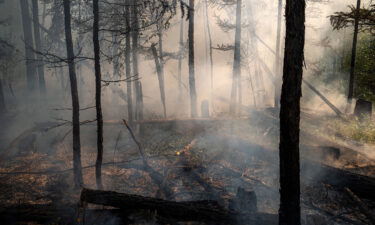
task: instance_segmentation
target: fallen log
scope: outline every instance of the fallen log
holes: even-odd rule
[[[237,224],[241,221],[245,221],[250,224],[277,224],[277,215],[256,212],[246,213],[242,213],[237,211],[229,210],[221,206],[215,201],[208,200],[196,201],[190,201],[178,202],[165,200],[154,198],[107,191],[83,189],[81,193],[81,203],[89,203],[98,205],[109,206],[121,209],[128,210],[130,209],[136,212],[142,210],[148,210],[155,211],[157,216],[162,220],[173,221],[197,221],[218,224]],[[240,207],[244,205],[248,206],[253,204],[244,203],[242,198],[239,204],[236,205]],[[252,205],[249,209],[254,209]],[[243,198],[243,194],[239,195]]]

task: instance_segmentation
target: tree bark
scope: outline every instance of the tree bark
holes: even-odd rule
[[[138,18],[137,1],[133,0],[132,1],[132,15],[133,19],[132,24],[132,43],[133,69],[133,75],[135,79],[139,79],[138,55],[138,41],[139,35],[138,28],[139,30]],[[136,113],[135,114],[136,120],[142,120],[143,118],[143,102],[141,90],[141,85],[139,80],[136,80],[135,83],[136,110],[135,108]]]
[[[130,62],[131,52],[131,39],[130,34],[128,31],[126,34],[125,40],[126,44],[125,49],[125,74],[127,79],[131,79],[131,66]],[[131,82],[127,82],[127,100],[128,120],[131,125],[133,122],[133,105],[132,88],[132,84]],[[126,14],[126,18],[127,30],[130,31],[130,22],[131,24],[130,17],[130,0],[126,0],[126,9],[125,7]]]
[[[164,118],[168,117],[167,116],[166,107],[165,85],[164,78],[165,77],[164,70],[163,43],[163,21],[162,19],[159,23],[158,41],[159,45],[158,47],[159,53],[160,71],[159,83],[160,87],[161,97],[163,108]]]
[[[103,157],[103,120],[101,102],[101,75],[100,54],[99,31],[99,0],[93,0],[93,13],[94,17],[93,24],[93,43],[94,47],[95,75],[95,84],[96,94],[95,98],[96,104],[96,109],[97,131],[97,156],[95,169],[96,179],[96,184],[98,189],[102,189],[103,187],[101,175],[101,168]]]
[[[194,9],[195,0],[189,0],[189,30],[188,34],[189,44],[189,83],[190,95],[191,117],[197,117],[197,96],[196,91],[195,72],[195,67],[194,56],[195,58],[194,49]]]
[[[32,33],[32,29],[31,25],[29,7],[28,1],[24,0],[20,0],[20,2],[22,17],[23,30],[24,38],[25,50],[26,66],[26,70],[27,86],[29,91],[34,91],[36,83],[36,81],[35,83],[37,73],[35,65],[35,55],[33,51],[34,41]]]
[[[36,50],[39,52],[42,52],[42,45],[40,32],[39,19],[39,13],[38,0],[32,0],[32,4],[33,22],[34,35],[35,43]],[[37,59],[37,66],[39,82],[39,89],[42,94],[46,94],[46,88],[44,70],[43,57],[39,54],[38,53],[36,57]]]
[[[204,2],[205,6],[205,11],[206,17],[205,19],[207,30],[209,45],[209,52],[210,66],[210,70],[211,92],[211,96],[213,93],[213,88],[214,84],[213,77],[213,56],[212,39],[211,30],[209,20],[208,9],[208,5],[207,1],[209,0],[205,0]]]
[[[76,75],[75,66],[75,58],[73,49],[73,45],[71,29],[71,19],[70,4],[70,0],[63,0],[64,12],[65,33],[68,65],[71,91],[72,102],[73,140],[73,157],[74,183],[76,188],[80,187],[83,183],[82,172],[81,160],[80,139],[80,132],[79,109],[79,99],[78,92]]]
[[[359,25],[359,12],[360,8],[361,0],[357,0],[356,12],[353,37],[352,47],[351,60],[350,71],[349,84],[348,97],[349,105],[351,104],[353,96],[354,96],[354,91],[355,73],[356,53],[357,42]]]
[[[231,115],[235,115],[237,110],[236,111],[237,105],[237,96],[239,85],[241,74],[241,22],[242,4],[242,0],[237,0],[236,13],[236,27],[235,36],[234,57],[233,66],[232,85],[231,96],[230,113]]]
[[[275,72],[274,72],[276,76],[274,79],[275,95],[275,101],[274,103],[275,107],[279,107],[280,103],[280,87],[281,79],[279,78],[280,74],[281,61],[280,58],[280,49],[281,29],[282,9],[283,0],[279,0],[278,3],[278,7],[277,26],[276,47],[275,54]]]
[[[159,83],[159,87],[160,91],[161,100],[163,108],[164,118],[166,118],[166,114],[165,97],[164,81],[164,77],[162,73],[162,69],[157,52],[155,45],[152,45],[151,48],[152,53],[154,58],[155,64],[156,69]]]
[[[279,147],[280,169],[280,197],[279,220],[279,225],[288,225],[292,224],[297,225],[301,224],[300,201],[300,161],[299,157],[300,113],[300,99],[302,95],[301,87],[302,81],[304,53],[305,29],[305,0],[286,0],[286,34],[284,59],[283,80],[281,96],[280,119],[280,142]]]

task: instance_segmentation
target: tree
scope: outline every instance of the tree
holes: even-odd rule
[[[276,47],[275,56],[275,70],[274,74],[278,77],[275,77],[275,104],[274,102],[275,107],[279,107],[280,101],[280,80],[278,76],[280,75],[280,68],[281,64],[280,55],[280,46],[281,32],[281,28],[282,6],[283,0],[279,0],[278,3],[278,7],[277,26]]]
[[[73,159],[74,181],[75,187],[80,187],[83,183],[82,173],[80,143],[80,135],[79,106],[79,98],[78,94],[77,81],[75,67],[75,58],[73,48],[73,43],[71,29],[71,19],[70,4],[70,0],[63,0],[64,12],[65,35],[66,41],[67,58],[69,74],[71,91],[72,103],[72,113],[73,135]]]
[[[237,102],[237,93],[238,93],[241,74],[241,24],[242,4],[242,0],[237,0],[236,11],[236,26],[235,37],[234,54],[232,82],[231,97],[230,110],[230,114],[234,115],[236,114]]]
[[[33,91],[35,88],[35,77],[37,73],[35,65],[35,55],[33,51],[34,41],[32,33],[32,29],[31,25],[29,7],[28,1],[24,0],[20,0],[20,2],[22,17],[23,30],[25,47],[26,68],[27,86],[30,91]]]
[[[195,58],[194,49],[194,0],[189,0],[189,24],[188,33],[189,53],[189,79],[190,99],[191,113],[191,117],[197,117],[197,96],[196,92],[195,75],[195,69],[194,56]]]
[[[156,44],[152,44],[151,49],[154,59],[159,83],[159,87],[160,91],[161,100],[163,107],[164,118],[166,118],[166,113],[165,100],[165,96],[164,79],[163,72],[161,64],[162,64],[160,57],[157,52],[155,45]]]
[[[41,36],[40,33],[39,15],[38,0],[32,0],[32,5],[33,23],[34,37],[35,43],[35,47],[37,51],[37,52],[41,52],[42,50]],[[39,82],[39,89],[42,94],[45,94],[46,90],[46,87],[44,73],[44,66],[42,61],[42,57],[39,53],[36,57],[37,59],[37,67]]]
[[[99,31],[99,0],[93,0],[93,13],[94,17],[93,24],[93,43],[94,47],[95,77],[95,87],[96,95],[95,93],[96,109],[97,133],[97,157],[95,166],[96,182],[98,190],[103,188],[101,176],[101,168],[103,157],[103,120],[101,104],[101,75],[100,54]]]
[[[126,35],[125,40],[125,71],[126,69],[125,74],[126,78],[130,80],[131,78],[131,67],[130,63],[131,45],[130,33],[128,32],[124,35]],[[132,91],[132,87],[131,82],[127,82],[127,101],[128,119],[130,123],[130,125],[133,121],[133,104]],[[130,22],[131,24],[130,17],[130,0],[126,0],[125,13],[126,13],[125,17],[126,21],[126,30],[130,31]]]
[[[300,112],[300,99],[302,95],[301,87],[303,70],[305,30],[305,0],[286,0],[286,31],[283,74],[283,80],[281,96],[280,117],[280,141],[279,146],[280,168],[280,197],[279,220],[279,225],[299,225],[301,217],[300,210],[300,172],[299,149],[299,134]]]
[[[3,84],[1,76],[0,78],[0,115],[4,113],[6,111],[5,98],[4,99]]]
[[[355,18],[354,29],[352,47],[351,61],[350,72],[349,83],[348,100],[350,104],[351,102],[354,94],[354,90],[355,70],[356,52],[358,35],[359,21],[359,13],[361,1],[359,0],[357,0],[356,14]]]

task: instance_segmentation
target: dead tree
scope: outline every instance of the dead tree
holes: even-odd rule
[[[26,70],[27,86],[29,91],[33,91],[35,88],[35,78],[37,74],[36,68],[35,65],[35,55],[33,49],[34,43],[34,39],[32,34],[32,30],[30,18],[29,6],[28,1],[22,0],[20,0],[21,11],[22,15],[22,19],[24,39],[25,49],[26,66]]]
[[[281,96],[280,119],[280,142],[279,147],[280,169],[280,197],[279,220],[279,225],[288,225],[292,224],[297,225],[301,224],[300,203],[300,161],[299,157],[300,105],[300,99],[302,95],[301,87],[302,83],[304,52],[305,28],[305,0],[286,0],[286,32],[282,89]]]
[[[208,45],[210,64],[210,75],[211,87],[210,85],[211,90],[210,91],[212,96],[213,92],[213,88],[214,84],[213,77],[213,51],[211,30],[210,25],[208,11],[208,5],[207,1],[209,0],[204,0],[205,19],[206,29],[207,27],[208,43],[209,41]]]
[[[96,92],[95,96],[96,106],[96,110],[97,132],[97,155],[95,171],[97,188],[102,189],[103,188],[101,176],[101,168],[103,157],[103,120],[101,104],[101,75],[100,54],[99,31],[99,0],[93,0],[93,13],[94,17],[93,24],[93,43],[94,47],[95,75],[95,88]]]
[[[279,0],[278,3],[278,7],[277,26],[276,47],[275,62],[275,72],[274,72],[276,76],[274,79],[275,89],[275,104],[274,102],[275,107],[279,107],[280,101],[280,87],[281,79],[279,78],[280,74],[280,68],[281,64],[280,55],[280,48],[281,30],[281,26],[282,8],[283,0]]]
[[[161,64],[163,63],[158,59],[160,59],[160,55],[159,57],[154,43],[151,47],[151,50],[154,58],[159,84],[160,93],[162,105],[163,107],[163,114],[165,119],[166,117],[166,105],[165,96],[164,79],[163,70]]]
[[[42,52],[42,47],[40,31],[39,16],[38,0],[32,0],[32,5],[33,23],[34,37],[35,43],[35,47],[38,52]],[[38,53],[36,57],[37,59],[37,67],[39,82],[39,89],[42,94],[45,94],[46,90],[45,78],[44,73],[44,66],[42,60],[42,56]]]
[[[235,39],[234,52],[233,71],[232,80],[231,99],[230,110],[230,114],[234,115],[236,114],[237,102],[237,97],[239,85],[241,74],[241,22],[242,4],[242,0],[237,0],[236,11],[236,22]]]
[[[352,101],[353,96],[354,94],[355,71],[356,51],[357,43],[359,24],[359,16],[360,10],[361,0],[357,0],[356,12],[354,24],[354,29],[352,46],[351,61],[350,68],[349,87],[348,93],[348,97],[349,105]]]
[[[79,109],[79,98],[78,94],[77,81],[75,67],[75,59],[73,47],[73,43],[71,29],[71,19],[70,4],[70,0],[63,0],[64,12],[65,33],[67,54],[67,59],[69,71],[70,85],[71,89],[72,105],[72,111],[73,133],[73,157],[74,177],[74,181],[75,187],[80,187],[83,183],[82,172],[81,159],[80,132]]]
[[[194,49],[194,9],[195,0],[189,0],[189,29],[188,33],[189,53],[189,81],[190,97],[191,117],[197,117],[197,96],[196,91],[195,72],[195,65],[194,56],[195,58]]]
[[[179,49],[178,66],[178,102],[181,103],[182,99],[182,87],[183,89],[182,82],[182,65],[184,46],[183,39],[184,31],[183,33],[184,27],[184,19],[182,16],[180,23],[180,30],[179,45]]]
[[[126,33],[125,42],[125,74],[126,78],[130,80],[131,78],[131,66],[130,62],[131,52],[131,40],[130,33],[128,32]],[[131,124],[133,121],[133,105],[132,90],[132,86],[131,82],[127,82],[126,84],[127,88],[127,104],[128,116],[128,120]],[[130,28],[130,5],[130,0],[126,0],[125,13],[126,13],[125,18],[126,16],[126,27],[129,32]]]

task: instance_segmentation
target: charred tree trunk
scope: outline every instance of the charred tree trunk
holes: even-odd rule
[[[4,113],[6,111],[5,96],[4,98],[3,84],[2,79],[0,76],[0,115]]]
[[[33,91],[35,89],[36,81],[35,82],[37,73],[35,65],[35,55],[33,51],[34,41],[32,33],[32,29],[31,25],[29,7],[28,1],[22,0],[20,0],[20,2],[22,17],[23,30],[24,38],[25,50],[26,66],[26,70],[27,86],[29,91]]]
[[[42,47],[39,23],[39,13],[38,0],[32,0],[32,5],[33,23],[35,46],[37,51],[40,52],[42,51]],[[42,56],[39,54],[37,54],[37,66],[39,82],[39,89],[42,94],[45,94],[46,90],[45,77],[44,72],[44,68]]]
[[[356,12],[355,19],[354,29],[352,47],[351,60],[350,71],[349,84],[348,97],[349,105],[352,101],[352,99],[354,95],[354,91],[355,73],[356,53],[357,43],[359,24],[359,12],[360,8],[361,0],[357,0]]]
[[[99,0],[93,0],[93,13],[94,17],[93,24],[93,35],[94,55],[95,67],[95,84],[96,94],[95,98],[96,104],[96,109],[97,131],[97,156],[95,168],[96,179],[97,189],[103,189],[101,174],[101,168],[103,157],[103,120],[101,104],[101,75],[100,54],[99,31]]]
[[[276,47],[275,54],[275,70],[274,74],[277,76],[274,78],[275,92],[275,101],[274,103],[275,107],[279,107],[280,101],[280,84],[281,80],[279,76],[280,76],[280,68],[281,64],[280,55],[280,49],[281,29],[282,10],[282,6],[283,0],[279,0],[278,3],[278,7],[277,26]]]
[[[189,79],[190,99],[191,113],[191,117],[197,117],[197,96],[196,92],[195,71],[195,67],[194,56],[195,58],[194,49],[194,9],[194,0],[189,0],[189,30],[188,34],[189,44]]]
[[[299,157],[300,107],[300,99],[302,95],[301,87],[302,81],[304,53],[305,27],[305,0],[286,0],[286,34],[284,59],[283,80],[281,96],[280,119],[280,142],[279,146],[280,170],[280,198],[279,221],[279,225],[297,225],[301,224],[300,203],[300,161]]]
[[[131,39],[129,32],[126,35],[125,40],[126,44],[125,45],[125,73],[126,79],[131,79],[131,67],[130,63],[131,51]],[[132,84],[131,82],[127,82],[127,100],[128,120],[131,125],[133,121],[133,105],[132,88]],[[131,24],[130,17],[130,0],[126,0],[126,6],[125,10],[126,12],[126,16],[127,30],[130,30],[130,22]]]
[[[230,108],[230,112],[231,116],[236,114],[237,102],[237,95],[239,86],[238,83],[240,82],[239,79],[241,75],[241,26],[242,0],[237,0],[236,13],[236,26],[235,37],[234,56],[233,69],[232,82],[231,99]]]
[[[165,99],[164,81],[164,77],[162,73],[162,69],[161,64],[158,57],[157,52],[155,45],[152,45],[151,48],[152,53],[154,58],[155,64],[156,69],[159,83],[159,87],[160,91],[161,101],[163,106],[164,118],[166,118],[166,114]]]
[[[132,45],[133,67],[133,75],[135,79],[139,79],[138,55],[138,41],[139,35],[138,28],[139,30],[138,17],[137,2],[134,0],[132,2],[132,15],[133,19],[132,24]],[[137,120],[142,120],[143,118],[143,102],[141,90],[141,85],[139,80],[135,80],[135,91],[136,103],[135,116]]]
[[[179,50],[178,67],[178,102],[181,103],[182,99],[182,64],[184,48],[183,37],[184,31],[183,33],[184,25],[184,18],[181,18],[180,27],[180,31],[179,46]]]
[[[75,187],[80,187],[83,183],[82,173],[80,143],[80,132],[79,109],[79,98],[78,94],[76,74],[75,67],[75,58],[73,49],[73,45],[71,29],[71,19],[70,4],[70,0],[63,0],[64,11],[65,33],[68,65],[71,91],[72,103],[72,110],[73,116],[72,114],[73,130],[73,161],[74,179]]]

